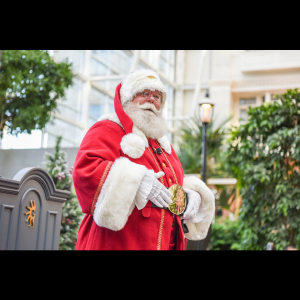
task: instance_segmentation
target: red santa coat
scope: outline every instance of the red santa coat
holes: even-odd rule
[[[159,179],[167,187],[177,183],[182,186],[186,186],[200,193],[202,197],[206,199],[207,213],[200,227],[195,224],[187,223],[190,233],[185,236],[191,239],[200,239],[205,237],[214,211],[213,195],[203,182],[197,178],[185,178],[179,159],[166,137],[156,140],[147,139],[143,133],[126,119],[126,115],[120,105],[120,84],[116,90],[115,109],[117,113],[103,116],[102,120],[93,125],[84,137],[79,149],[74,166],[73,179],[76,192],[82,211],[86,214],[79,229],[76,250],[169,250],[172,226],[173,221],[177,223],[176,250],[184,250],[185,244],[185,239],[179,216],[173,215],[169,210],[151,207],[152,203],[149,201],[144,209],[138,210],[135,205],[135,196],[141,181],[149,168],[156,172],[163,171],[166,175]],[[155,150],[160,148],[162,153],[158,155]]]

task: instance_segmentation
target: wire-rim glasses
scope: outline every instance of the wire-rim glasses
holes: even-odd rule
[[[145,99],[149,100],[152,96],[154,100],[155,101],[160,103],[162,102],[162,98],[161,95],[151,95],[151,94],[147,92],[144,92],[139,94],[142,95]]]

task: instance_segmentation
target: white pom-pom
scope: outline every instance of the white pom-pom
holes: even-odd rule
[[[124,153],[125,154],[132,158],[140,158],[143,154],[145,150],[145,143],[142,138],[135,134],[131,133],[126,135],[122,138],[120,145],[121,145],[121,148]]]

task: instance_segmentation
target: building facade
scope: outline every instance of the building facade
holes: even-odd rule
[[[66,99],[59,102],[59,113],[55,114],[56,119],[55,124],[47,126],[44,138],[48,147],[54,147],[56,136],[63,135],[62,145],[65,147],[78,147],[84,135],[87,131],[98,119],[102,114],[114,112],[114,105],[113,100],[116,87],[124,76],[135,69],[142,68],[150,68],[155,70],[160,76],[167,89],[168,97],[165,107],[164,112],[166,118],[173,116],[174,88],[175,50],[66,50],[53,50],[53,56],[55,60],[61,61],[67,58],[73,65],[73,69],[77,76],[72,87],[67,92]],[[169,127],[172,128],[172,122],[169,121]]]
[[[156,71],[167,88],[168,96],[164,111],[164,115],[167,120],[169,131],[168,136],[173,143],[177,144],[176,134],[182,123],[198,114],[199,103],[208,91],[211,100],[214,104],[214,120],[216,124],[232,117],[228,124],[236,125],[246,120],[248,106],[258,106],[265,102],[270,102],[276,93],[283,93],[286,89],[295,88],[300,88],[300,50],[50,50],[51,54],[56,61],[61,61],[67,58],[73,65],[73,70],[77,75],[72,86],[67,92],[65,99],[60,101],[58,106],[59,112],[55,114],[54,124],[49,124],[44,132],[37,136],[39,140],[36,144],[42,147],[54,147],[56,136],[63,136],[62,147],[79,147],[82,139],[86,132],[98,119],[101,115],[114,111],[113,101],[115,88],[126,74],[138,68],[150,68]],[[33,142],[23,142],[24,148],[30,148]],[[7,146],[5,148],[15,148]]]
[[[195,94],[195,87],[197,84],[197,68],[193,67],[198,65],[198,72],[202,64],[203,68],[202,73],[200,78],[202,90],[208,87],[211,100],[215,104],[214,115],[216,121],[228,118],[232,116],[230,123],[234,125],[238,125],[240,121],[245,121],[247,116],[247,111],[249,106],[259,106],[264,102],[270,102],[278,94],[285,92],[288,89],[300,88],[300,50],[208,50],[204,55],[204,65],[200,60],[201,54],[197,51],[185,51],[185,57],[184,108],[185,106],[184,114],[188,114],[190,105],[193,101]]]

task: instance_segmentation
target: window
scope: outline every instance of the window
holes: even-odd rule
[[[83,81],[77,78],[74,78],[72,87],[70,87],[67,91],[65,95],[65,97],[67,101],[62,101],[65,103],[80,111],[81,109],[82,102],[82,98],[83,90],[82,92],[83,86]]]
[[[96,89],[95,88],[91,88],[90,98],[89,115],[89,126],[93,125],[98,119],[101,115],[103,115],[105,111],[105,107],[106,95],[105,95]]]
[[[104,114],[104,105],[90,105],[89,110],[89,116],[93,118],[97,119],[102,115]]]
[[[99,117],[106,113],[110,113],[114,112],[114,108],[113,99],[107,95],[106,95],[99,91],[95,88],[92,87],[91,90],[90,98],[89,111],[89,126],[92,126],[94,123],[98,121]]]
[[[240,117],[241,121],[246,121],[247,119],[247,110],[243,109],[241,109],[240,112]]]
[[[51,135],[54,136],[62,136],[65,140],[69,142],[71,147],[78,146],[79,146],[80,143],[83,137],[83,130],[80,128],[76,126],[70,124],[64,121],[57,119],[56,119],[54,124],[48,125],[47,131],[49,135],[48,138],[48,143],[47,147],[51,147],[49,143],[49,139]]]
[[[71,62],[73,63],[72,68],[76,71],[83,74],[85,55],[85,50],[54,50],[55,58],[61,61],[65,60],[67,58],[69,62]]]
[[[250,98],[241,98],[240,101],[240,115],[241,123],[243,123],[247,121],[247,114],[249,106],[256,106],[257,102],[257,101],[256,97],[252,97]]]
[[[126,74],[129,72],[132,59],[132,55],[128,53],[123,50],[93,50],[93,56],[94,60],[101,62],[104,67],[105,65],[105,68],[109,69],[109,72],[104,74],[105,75],[110,75],[112,71],[115,74]]]
[[[159,69],[169,80],[173,81],[174,79],[174,72],[175,54],[175,50],[162,50],[160,51],[159,64]]]
[[[255,105],[256,103],[256,98],[244,98],[240,99],[240,105]]]
[[[166,77],[173,82],[174,78],[174,74],[175,54],[175,50],[141,50],[140,53],[141,58],[155,69],[157,69]]]
[[[91,75],[94,76],[103,76],[108,75],[108,68],[103,64],[97,60],[96,59],[92,59],[92,68]]]

